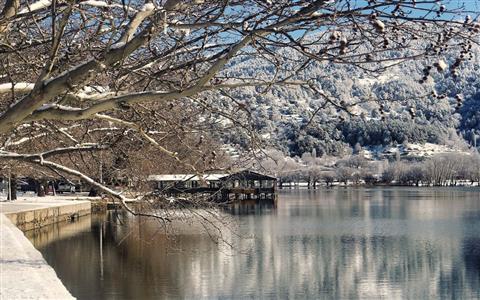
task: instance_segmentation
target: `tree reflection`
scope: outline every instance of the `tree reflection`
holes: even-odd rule
[[[480,219],[478,215],[480,207],[476,194],[455,192],[455,202],[448,191],[443,194],[437,190],[403,189],[379,189],[320,191],[313,193],[294,193],[282,195],[276,208],[250,203],[245,207],[237,206],[230,212],[238,219],[240,239],[233,235],[227,237],[235,242],[235,249],[213,243],[208,236],[195,228],[194,224],[172,236],[164,235],[155,221],[111,213],[92,220],[91,225],[72,236],[57,234],[58,239],[50,239],[48,243],[40,243],[40,250],[72,293],[80,299],[106,298],[110,299],[201,298],[363,298],[412,299],[435,298],[478,298],[480,289]],[[69,230],[63,227],[37,233],[32,240],[41,241],[43,235]],[[101,269],[99,246],[101,232],[103,241],[103,280],[100,280]]]

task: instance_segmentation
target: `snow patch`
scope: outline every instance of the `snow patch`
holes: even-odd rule
[[[0,281],[0,294],[2,299],[74,299],[62,283],[51,266],[50,267],[38,250],[36,250],[24,234],[9,221],[5,215],[0,214],[0,224],[1,228],[0,241],[1,264]]]
[[[155,5],[152,3],[147,3],[142,7],[141,11],[153,11],[155,9]]]
[[[30,91],[33,89],[34,85],[33,83],[21,82],[19,82],[12,85],[12,83],[8,83],[0,84],[0,93],[7,93],[12,91],[12,86],[14,90],[14,91],[23,92]]]
[[[80,5],[87,5],[95,7],[99,7],[118,8],[125,9],[131,12],[137,12],[137,10],[131,7],[126,5],[124,6],[119,4],[113,3],[110,4],[103,1],[93,0],[86,0],[88,1],[84,1],[80,2]]]
[[[31,4],[24,8],[19,11],[19,14],[22,14],[38,10],[49,7],[51,4],[52,3],[51,0],[40,0],[36,2]]]
[[[111,45],[110,49],[118,49],[125,46],[126,43],[124,42],[118,42],[116,43],[112,45]]]
[[[57,109],[67,111],[77,111],[82,110],[81,108],[77,108],[73,107],[60,105],[56,104],[52,104],[48,103],[50,104],[43,104],[39,109],[38,107],[37,111],[43,111],[49,109]]]
[[[399,77],[398,75],[388,74],[384,74],[374,78],[362,78],[358,80],[358,83],[362,85],[371,86],[377,83],[382,84],[386,83],[399,79]]]

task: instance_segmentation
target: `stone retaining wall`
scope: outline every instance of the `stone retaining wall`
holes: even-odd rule
[[[42,208],[36,208],[31,210],[8,213],[5,214],[9,220],[21,230],[26,231],[42,227],[43,226],[59,222],[76,218],[80,216],[86,215],[91,213],[91,205],[90,201],[76,201],[76,203],[67,204],[63,204],[59,206],[55,206]]]

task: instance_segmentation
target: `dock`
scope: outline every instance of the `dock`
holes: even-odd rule
[[[217,202],[227,202],[249,200],[256,200],[260,201],[267,200],[277,200],[276,183],[277,179],[274,177],[247,170],[229,174],[205,174],[202,179],[198,175],[190,174],[171,174],[150,176],[149,180],[154,183],[154,189],[160,194],[168,196],[176,196],[182,194],[198,194],[209,195],[211,199]]]

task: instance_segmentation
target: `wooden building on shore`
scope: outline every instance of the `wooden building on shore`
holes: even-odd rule
[[[229,174],[205,174],[201,177],[193,174],[176,174],[154,175],[149,176],[149,181],[153,182],[154,189],[160,193],[172,196],[183,194],[209,194],[214,200],[223,202],[239,200],[260,200],[265,199],[272,200],[276,199],[276,179],[277,178],[247,170]]]

